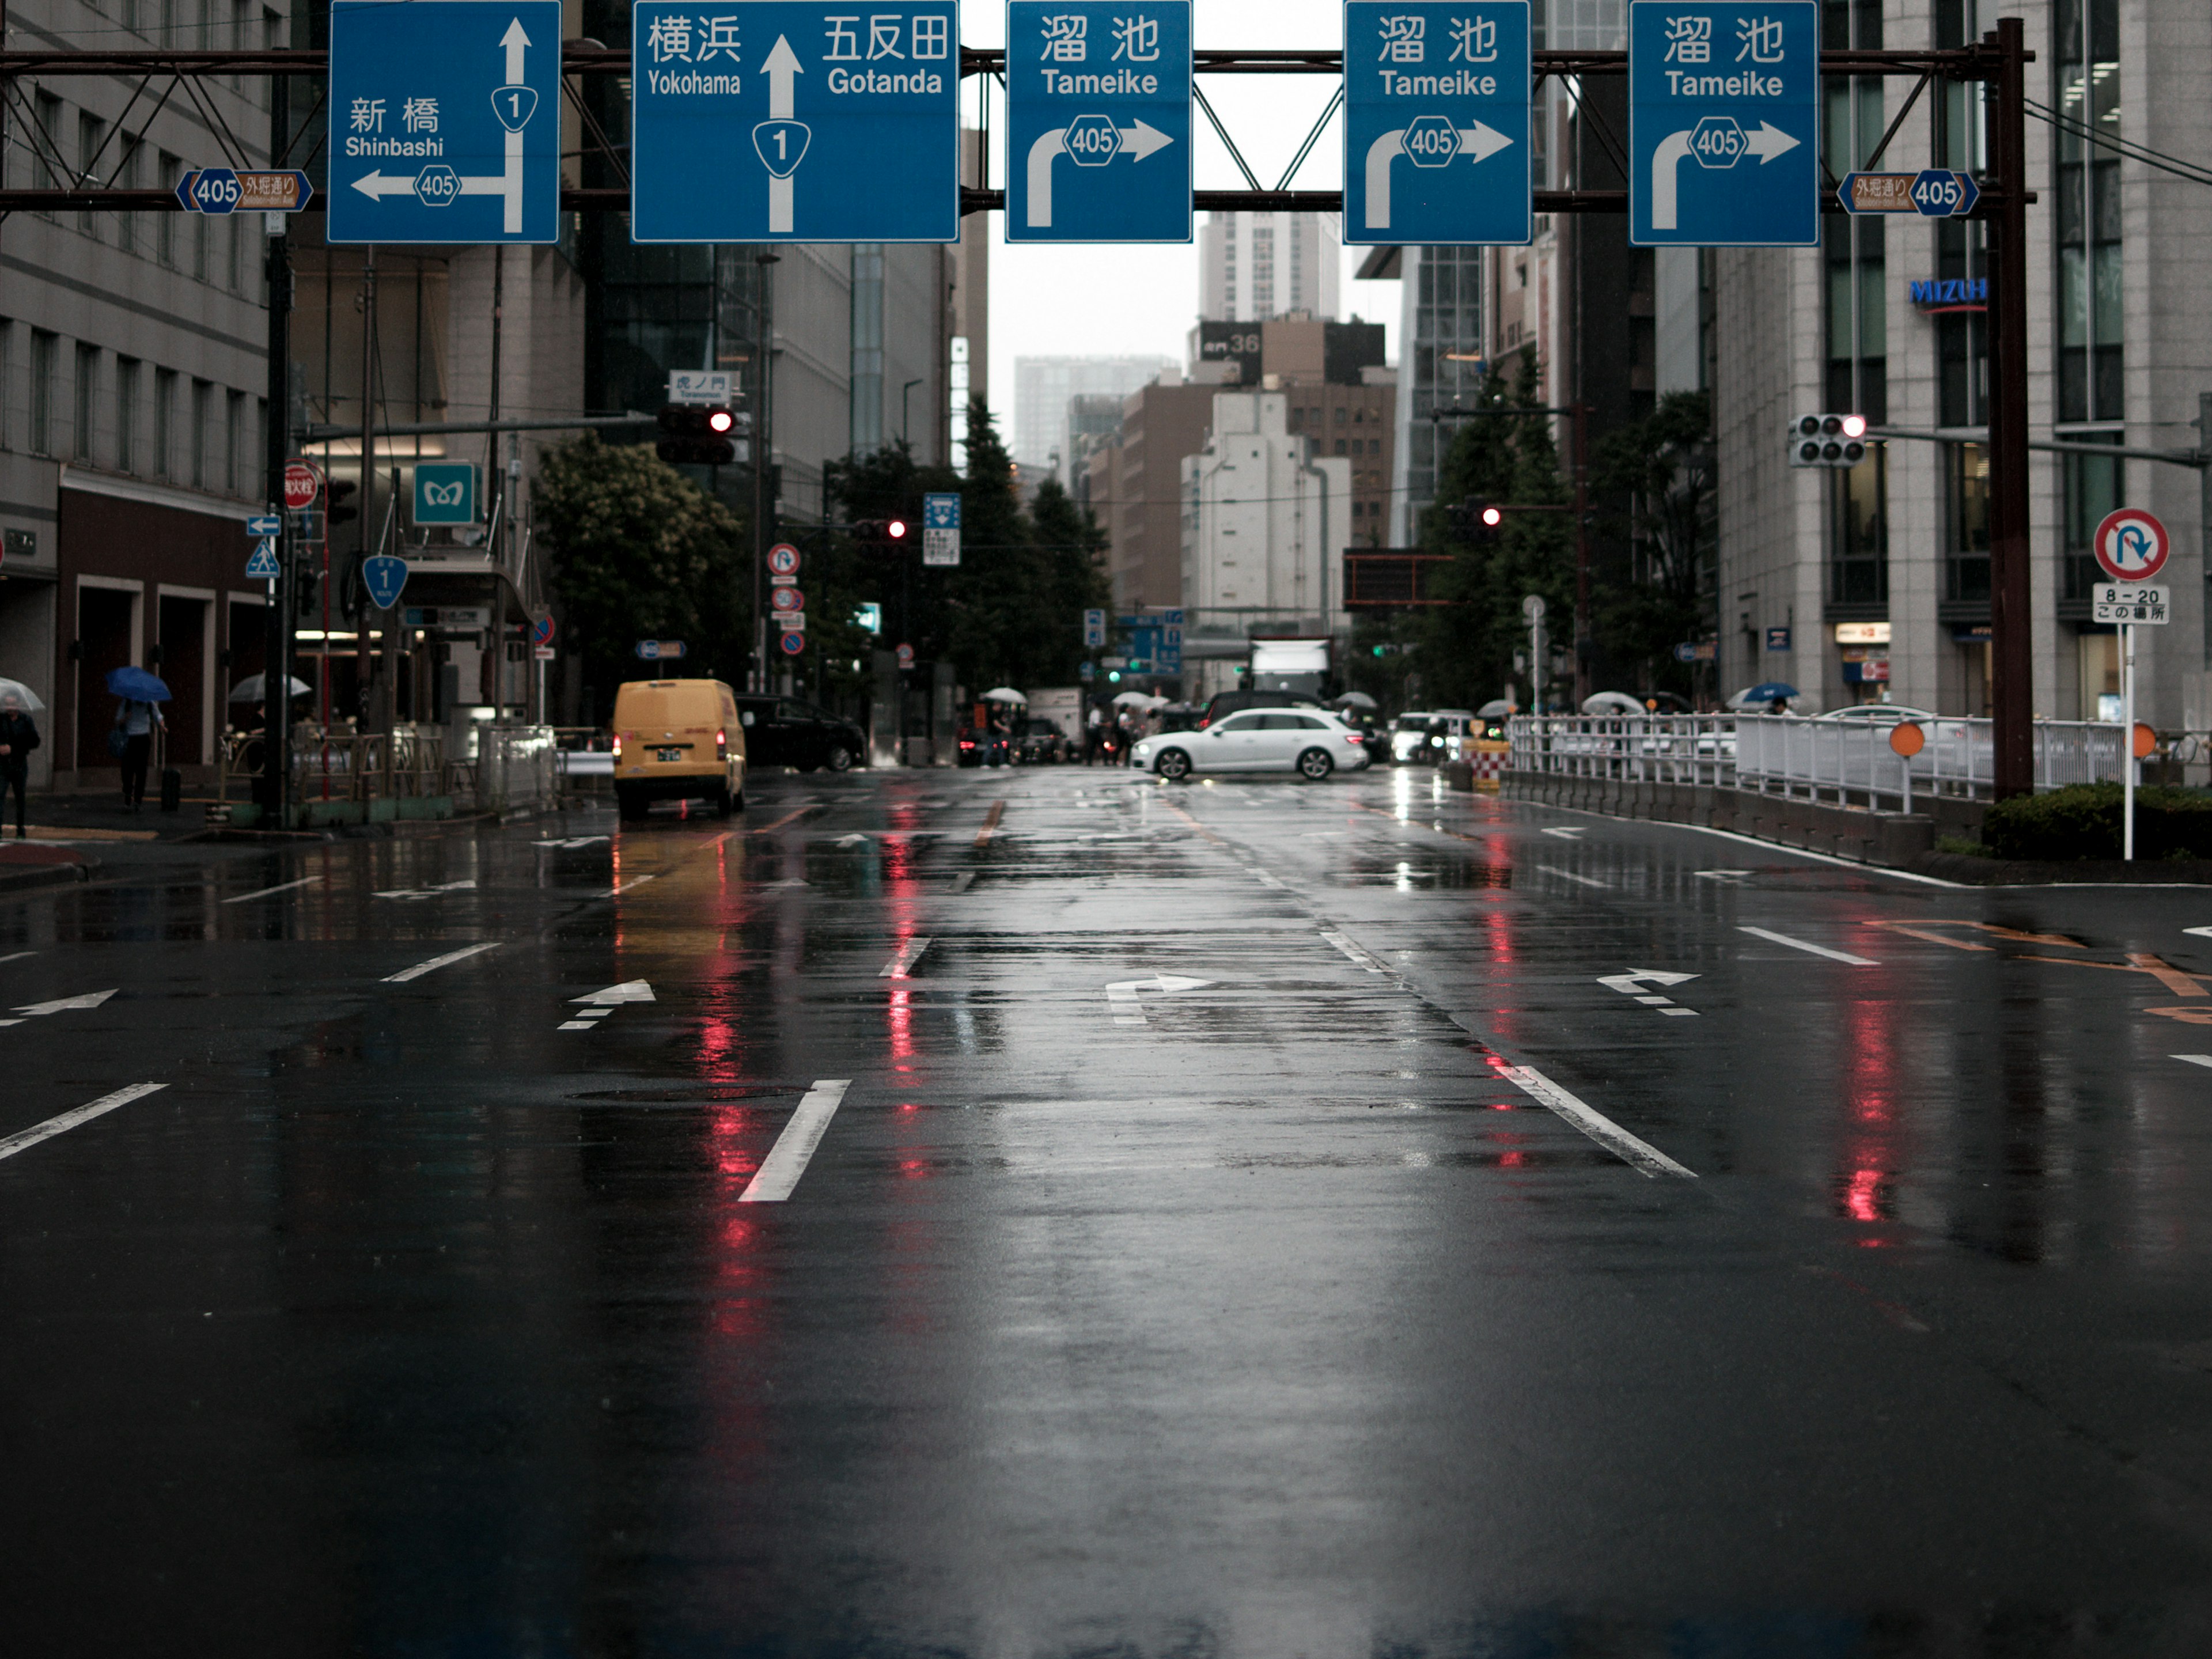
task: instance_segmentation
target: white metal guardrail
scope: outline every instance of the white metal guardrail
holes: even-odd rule
[[[1885,811],[1909,810],[1912,795],[1985,799],[1991,793],[1994,758],[1990,720],[1947,717],[1922,721],[1925,746],[1908,762],[1889,746],[1893,723],[1875,718],[1809,719],[1784,715],[1723,714],[1680,716],[1522,716],[1509,723],[1510,770],[1545,775],[1726,787]],[[2034,723],[2035,778],[2039,790],[2121,778],[2122,728],[2118,724],[2039,720]]]

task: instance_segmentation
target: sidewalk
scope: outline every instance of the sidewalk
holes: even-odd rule
[[[178,812],[164,813],[151,801],[135,815],[125,807],[118,791],[111,793],[33,796],[30,804],[32,840],[93,842],[104,840],[143,842],[175,840],[205,829],[204,808],[211,798],[185,799]]]

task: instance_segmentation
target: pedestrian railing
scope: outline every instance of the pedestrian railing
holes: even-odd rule
[[[1872,718],[1819,719],[1748,714],[1680,716],[1522,716],[1509,723],[1510,770],[1554,776],[1725,787],[1886,811],[1911,811],[1913,796],[1986,799],[1992,793],[1995,744],[1990,720],[1945,717],[1919,721],[1925,743],[1909,761],[1892,747],[1893,722]],[[2039,790],[2121,778],[2122,728],[2118,724],[2038,720],[2033,726],[2035,787]]]

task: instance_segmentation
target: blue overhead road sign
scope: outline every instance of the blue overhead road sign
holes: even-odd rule
[[[957,6],[949,0],[913,0],[883,9],[783,0],[638,0],[633,9],[632,239],[639,242],[954,242],[959,236],[959,64]]]
[[[331,15],[328,240],[334,243],[424,244],[550,243],[558,236],[561,0],[333,0]]]
[[[1352,244],[1526,244],[1532,234],[1530,146],[1531,37],[1528,0],[1415,0],[1405,4],[1349,0],[1345,9],[1345,134],[1343,240]]]
[[[1814,246],[1820,240],[1819,82],[1817,8],[1810,0],[1634,0],[1630,8],[1630,241],[1638,246]]]
[[[1192,239],[1191,4],[1187,0],[1014,0],[1008,7],[1006,238],[1011,241],[1188,241]]]

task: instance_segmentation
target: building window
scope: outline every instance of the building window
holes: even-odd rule
[[[59,98],[41,90],[36,96],[35,112],[40,139],[36,155],[34,171],[40,188],[66,189],[70,182],[63,166],[56,165],[62,161],[63,105]],[[51,221],[52,214],[41,215]]]
[[[871,454],[884,447],[884,261],[882,244],[854,244],[851,254],[849,452],[855,457]]]
[[[91,113],[81,111],[77,121],[78,142],[77,176],[88,189],[100,183],[96,172],[106,136],[106,123]],[[91,210],[82,210],[78,216],[78,228],[85,234],[96,236],[98,233],[97,218]]]
[[[173,268],[176,263],[176,224],[179,215],[164,212],[155,214],[155,256],[162,265]],[[163,190],[173,194],[181,180],[182,168],[179,158],[165,151],[158,157],[158,182]]]
[[[2059,458],[2063,488],[2061,607],[2087,618],[2095,582],[2102,579],[2092,550],[2094,532],[2103,518],[2124,503],[2124,459],[2063,453]],[[2069,434],[2069,441],[2121,445],[2124,434],[2117,430],[2101,434],[2079,433]]]
[[[139,137],[125,134],[122,139],[121,154],[112,182],[118,188],[136,189],[143,187],[143,141]],[[117,214],[118,246],[126,252],[136,251],[139,237],[137,222],[141,216],[133,211]],[[155,216],[166,218],[167,215]]]
[[[55,450],[52,427],[53,404],[58,354],[58,337],[48,331],[35,329],[31,331],[29,406],[29,449],[35,453],[52,456]]]
[[[99,376],[100,350],[96,346],[79,343],[75,350],[74,423],[72,453],[75,459],[89,464],[94,459],[96,410],[95,402]]]
[[[1835,607],[1886,607],[1887,600],[1886,495],[1887,447],[1876,443],[1859,465],[1836,474],[1832,497],[1834,517],[1831,537],[1830,605]]]
[[[142,365],[137,359],[118,356],[116,363],[115,465],[118,471],[129,472],[137,471],[143,458],[138,453],[138,403],[141,388]]]
[[[1990,596],[1987,457],[1982,445],[1967,443],[1946,447],[1948,458],[1945,604],[1986,611]]]
[[[155,376],[149,471],[159,477],[173,477],[174,448],[174,426],[178,376],[174,370],[157,369]]]
[[[214,387],[209,381],[194,379],[191,387],[190,483],[195,488],[207,488],[210,461],[210,429],[212,416]]]
[[[2108,141],[2121,137],[2121,85],[2118,52],[2118,0],[2058,0],[2054,10],[2055,102],[2060,118],[2054,127],[2057,204],[2058,376],[2057,418],[2060,422],[2123,419],[2122,231],[2118,155],[2083,136],[2083,128]]]
[[[240,477],[246,464],[245,394],[238,392],[226,392],[224,414],[222,487],[228,494],[238,495],[245,494]]]

